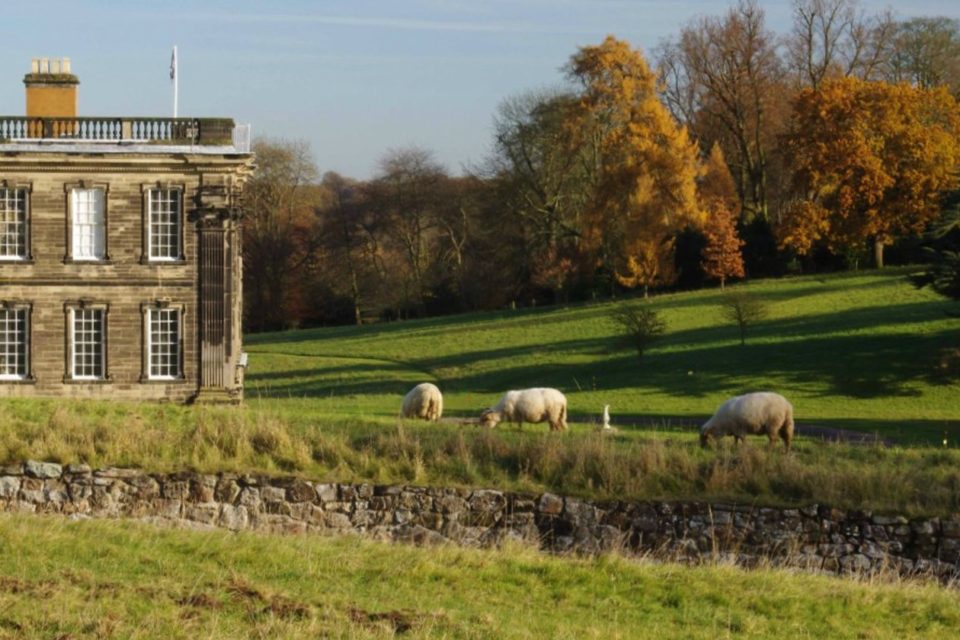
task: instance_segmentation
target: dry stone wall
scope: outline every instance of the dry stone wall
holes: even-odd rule
[[[596,553],[609,550],[696,562],[723,558],[749,567],[761,560],[833,574],[890,570],[906,575],[922,573],[948,580],[960,575],[960,513],[947,518],[914,519],[812,505],[797,509],[763,508],[746,505],[691,502],[622,501],[597,503],[549,494],[533,495],[487,490],[316,483],[301,479],[232,474],[207,475],[190,472],[159,474],[120,468],[92,469],[87,466],[28,461],[24,464],[0,467],[0,511],[62,514],[74,517],[134,518],[165,521],[182,526],[290,533],[357,533],[380,539],[420,544],[449,543],[468,546],[494,546],[510,540],[561,553]]]

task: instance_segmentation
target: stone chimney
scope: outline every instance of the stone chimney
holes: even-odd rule
[[[71,72],[70,58],[33,58],[30,72],[23,77],[26,88],[26,117],[63,118],[75,118],[77,114],[77,88],[80,80]]]

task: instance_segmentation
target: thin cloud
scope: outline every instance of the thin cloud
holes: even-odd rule
[[[274,14],[227,14],[225,15],[191,15],[191,19],[208,19],[220,22],[250,23],[301,24],[306,23],[365,28],[418,31],[532,34],[537,33],[550,34],[593,33],[593,30],[575,30],[545,27],[528,23],[483,23],[383,17],[367,17],[320,15]]]

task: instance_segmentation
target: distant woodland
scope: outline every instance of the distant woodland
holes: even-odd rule
[[[743,0],[721,15],[697,18],[646,55],[614,36],[571,53],[560,88],[531,90],[503,101],[496,114],[491,156],[463,176],[454,176],[426,149],[415,147],[385,151],[376,176],[364,182],[317,169],[308,146],[298,141],[261,139],[255,143],[258,171],[246,189],[244,233],[245,324],[254,331],[327,324],[362,323],[474,310],[537,305],[723,284],[739,279],[927,261],[937,266],[947,289],[960,285],[960,224],[957,217],[960,151],[960,23],[944,18],[894,19],[889,13],[866,14],[855,0],[794,0],[791,31],[779,34],[768,29],[759,2]]]

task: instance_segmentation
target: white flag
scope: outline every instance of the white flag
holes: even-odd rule
[[[174,47],[171,58],[170,69],[170,79],[175,81],[176,77],[177,58],[176,53],[176,47]]]

